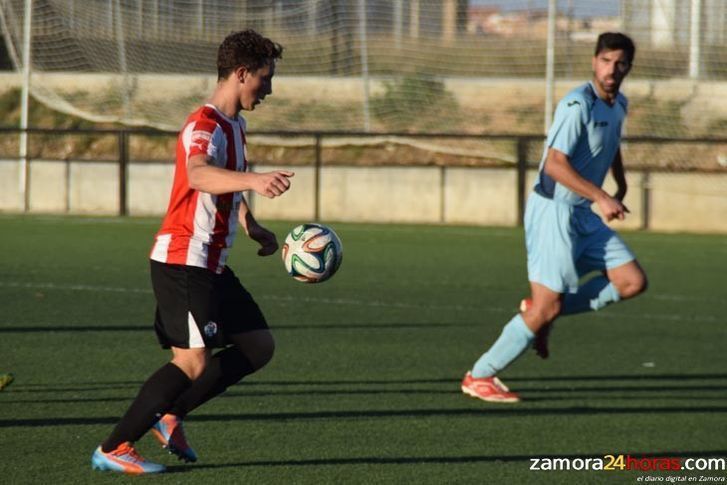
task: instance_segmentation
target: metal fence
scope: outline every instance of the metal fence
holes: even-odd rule
[[[317,220],[320,215],[321,187],[321,170],[326,164],[322,156],[324,141],[333,139],[352,138],[368,139],[373,137],[440,138],[452,140],[472,140],[507,141],[512,142],[515,163],[501,162],[479,168],[504,168],[516,171],[517,221],[521,226],[528,191],[526,186],[527,172],[537,168],[539,161],[532,159],[533,149],[541,147],[544,140],[542,135],[500,134],[487,134],[477,135],[442,133],[382,133],[335,131],[290,132],[286,131],[253,132],[250,136],[272,136],[292,139],[304,137],[313,139],[313,159],[308,165],[314,168],[314,216]],[[28,136],[50,136],[57,137],[82,135],[103,136],[112,136],[116,138],[116,156],[94,157],[92,161],[118,165],[118,216],[128,216],[128,170],[131,163],[145,163],[145,161],[131,158],[130,144],[134,137],[153,137],[176,138],[177,132],[142,128],[106,129],[63,129],[29,128],[24,132]],[[645,229],[649,228],[651,201],[650,175],[654,173],[699,173],[707,176],[711,173],[727,173],[727,169],[722,170],[693,167],[689,168],[627,167],[627,171],[641,172],[641,213],[640,228]],[[46,161],[64,161],[67,167],[72,163],[84,161],[80,154],[71,153],[57,158],[51,157],[16,159],[20,165],[19,192],[23,198],[24,211],[28,211],[32,185],[30,178],[30,164]],[[623,143],[631,146],[645,144],[690,146],[695,144],[722,145],[727,144],[727,138],[669,138],[640,136],[624,138]],[[389,162],[361,162],[364,166],[414,166],[413,164]],[[7,135],[20,135],[23,129],[3,127],[0,132]],[[16,157],[3,155],[4,160],[12,160]],[[163,163],[173,163],[171,155]],[[446,170],[447,166],[441,166],[441,170]],[[254,159],[250,166],[256,166]],[[284,165],[284,160],[276,162]]]

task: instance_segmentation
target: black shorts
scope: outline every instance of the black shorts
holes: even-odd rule
[[[155,322],[155,330],[160,344],[165,348],[173,347],[184,348],[223,347],[229,344],[228,336],[255,330],[269,329],[267,323],[259,307],[228,266],[220,275],[203,268],[183,265],[166,264],[151,260],[151,274],[152,284],[157,303]]]

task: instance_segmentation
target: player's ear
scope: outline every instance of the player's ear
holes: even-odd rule
[[[235,67],[234,73],[235,77],[240,83],[244,83],[246,79],[248,71],[244,66],[240,66],[236,68]]]

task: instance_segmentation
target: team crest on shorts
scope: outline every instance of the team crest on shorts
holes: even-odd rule
[[[216,323],[212,321],[211,321],[206,324],[204,328],[204,332],[207,337],[212,337],[216,335],[218,331],[218,327]]]

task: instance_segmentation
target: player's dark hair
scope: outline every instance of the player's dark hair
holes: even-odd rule
[[[232,71],[241,66],[252,72],[254,72],[282,56],[283,47],[253,30],[249,29],[244,31],[233,32],[227,36],[219,46],[217,58],[218,81],[227,78]]]
[[[632,64],[635,56],[635,46],[631,38],[621,33],[606,32],[599,35],[596,45],[594,55],[596,56],[601,52],[605,50],[623,50],[625,53],[630,64]]]

